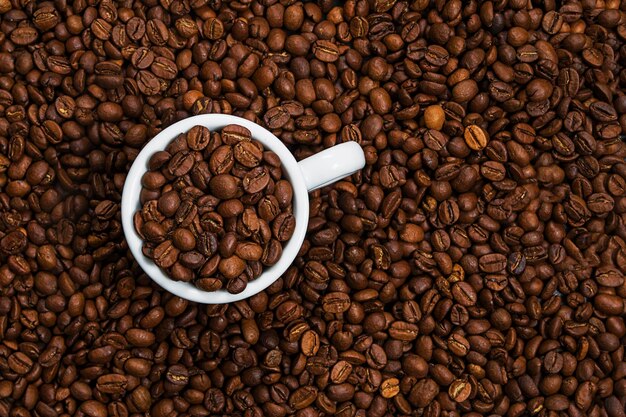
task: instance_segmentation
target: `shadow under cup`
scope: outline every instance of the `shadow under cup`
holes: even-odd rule
[[[143,270],[162,287],[172,293],[188,300],[208,304],[218,304],[238,301],[250,297],[265,289],[278,279],[289,267],[298,253],[305,238],[309,218],[309,203],[308,192],[301,168],[291,153],[282,142],[266,129],[246,119],[231,115],[210,114],[191,117],[180,121],[166,128],[151,140],[137,156],[129,172],[123,192],[121,205],[123,229],[131,252]],[[141,209],[139,197],[142,188],[141,181],[143,174],[147,171],[149,158],[156,152],[165,149],[169,143],[179,135],[198,125],[204,126],[215,132],[230,124],[240,125],[250,130],[253,139],[258,140],[267,149],[277,154],[281,161],[284,177],[291,183],[293,191],[293,212],[296,223],[293,235],[283,247],[282,255],[275,265],[264,268],[260,276],[250,281],[242,293],[232,294],[223,289],[212,292],[200,290],[191,283],[173,280],[149,258],[142,253],[143,241],[135,229],[133,219],[135,212]]]

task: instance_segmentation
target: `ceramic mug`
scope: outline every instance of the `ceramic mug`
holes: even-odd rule
[[[217,114],[206,114],[187,118],[175,123],[162,131],[151,140],[137,156],[128,174],[123,191],[121,205],[123,230],[130,249],[134,257],[146,274],[163,288],[176,295],[191,301],[209,304],[220,304],[238,301],[254,295],[268,287],[280,277],[291,264],[297,255],[304,240],[309,220],[309,192],[337,181],[363,168],[366,162],[361,146],[354,142],[347,142],[332,147],[298,162],[284,144],[269,131],[255,123],[237,116]],[[189,282],[174,281],[149,258],[142,253],[143,241],[135,229],[133,219],[135,212],[141,208],[140,200],[141,180],[147,169],[149,159],[154,153],[165,149],[169,143],[182,133],[189,131],[193,126],[202,125],[213,131],[218,130],[230,124],[240,125],[249,129],[253,138],[261,143],[265,148],[274,152],[281,159],[283,173],[293,187],[293,212],[296,222],[294,233],[290,240],[284,245],[281,257],[276,264],[263,270],[260,276],[249,282],[242,293],[232,294],[223,289],[212,292],[202,291]]]

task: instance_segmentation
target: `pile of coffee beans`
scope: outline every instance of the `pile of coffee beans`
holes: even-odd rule
[[[217,132],[202,126],[195,126],[185,133],[178,135],[164,150],[154,153],[149,160],[147,172],[142,176],[141,207],[134,215],[135,228],[144,241],[142,248],[144,254],[176,281],[191,282],[204,291],[215,291],[223,287],[231,294],[241,293],[249,282],[260,275],[264,267],[276,264],[280,258],[284,244],[292,237],[295,227],[295,218],[292,204],[293,190],[288,180],[284,179],[279,157],[272,151],[266,151],[259,141],[252,139],[250,131],[243,126],[229,125]]]
[[[620,0],[314,0],[92,0],[56,1],[0,0],[0,416],[197,416],[224,415],[254,417],[389,416],[624,417],[626,401],[626,283],[626,5]],[[345,180],[310,194],[308,234],[292,267],[263,293],[230,305],[200,305],[183,300],[159,288],[142,272],[128,250],[120,223],[120,196],[130,164],[147,141],[176,120],[202,113],[234,113],[271,129],[300,159],[340,142],[355,141],[364,148],[367,167]]]

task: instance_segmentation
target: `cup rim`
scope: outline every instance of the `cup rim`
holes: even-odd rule
[[[239,301],[250,297],[267,288],[279,278],[289,267],[297,255],[305,238],[309,218],[309,201],[308,192],[302,172],[294,156],[280,140],[268,130],[253,122],[237,116],[218,114],[204,114],[183,119],[171,125],[159,133],[147,143],[136,157],[128,173],[122,194],[121,207],[122,224],[125,237],[131,253],[142,269],[152,280],[171,293],[191,301],[207,304],[219,304]],[[133,218],[136,211],[141,207],[139,197],[142,188],[141,181],[143,175],[147,170],[147,164],[151,156],[156,152],[163,149],[180,134],[186,132],[196,125],[202,125],[214,131],[230,124],[236,124],[248,128],[254,139],[262,143],[265,148],[276,153],[281,161],[284,176],[291,183],[293,191],[293,212],[296,222],[295,230],[291,238],[284,246],[280,259],[275,265],[264,269],[260,276],[249,282],[244,290],[238,294],[230,294],[224,289],[212,292],[202,291],[189,282],[173,281],[150,259],[143,255],[142,248],[143,240],[135,230]]]

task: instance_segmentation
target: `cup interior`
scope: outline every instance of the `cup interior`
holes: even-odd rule
[[[270,132],[257,124],[237,116],[216,114],[209,114],[190,117],[173,124],[154,137],[139,153],[129,171],[123,191],[121,206],[123,230],[130,250],[142,269],[156,282],[165,289],[176,295],[191,301],[208,304],[219,304],[238,301],[249,297],[265,289],[279,278],[291,264],[300,249],[305,236],[308,223],[309,211],[308,192],[298,163],[283,143]],[[134,213],[141,208],[139,197],[142,188],[141,181],[143,175],[147,170],[148,161],[154,153],[163,149],[180,134],[186,132],[196,125],[202,125],[213,131],[218,130],[230,124],[236,124],[249,128],[253,139],[258,140],[267,149],[276,153],[281,160],[284,177],[291,182],[293,190],[293,213],[296,220],[295,230],[290,240],[284,245],[281,257],[275,265],[265,268],[259,277],[249,282],[244,290],[238,294],[230,294],[224,289],[212,292],[202,291],[189,282],[174,281],[149,258],[142,253],[143,241],[135,229],[133,219]]]

